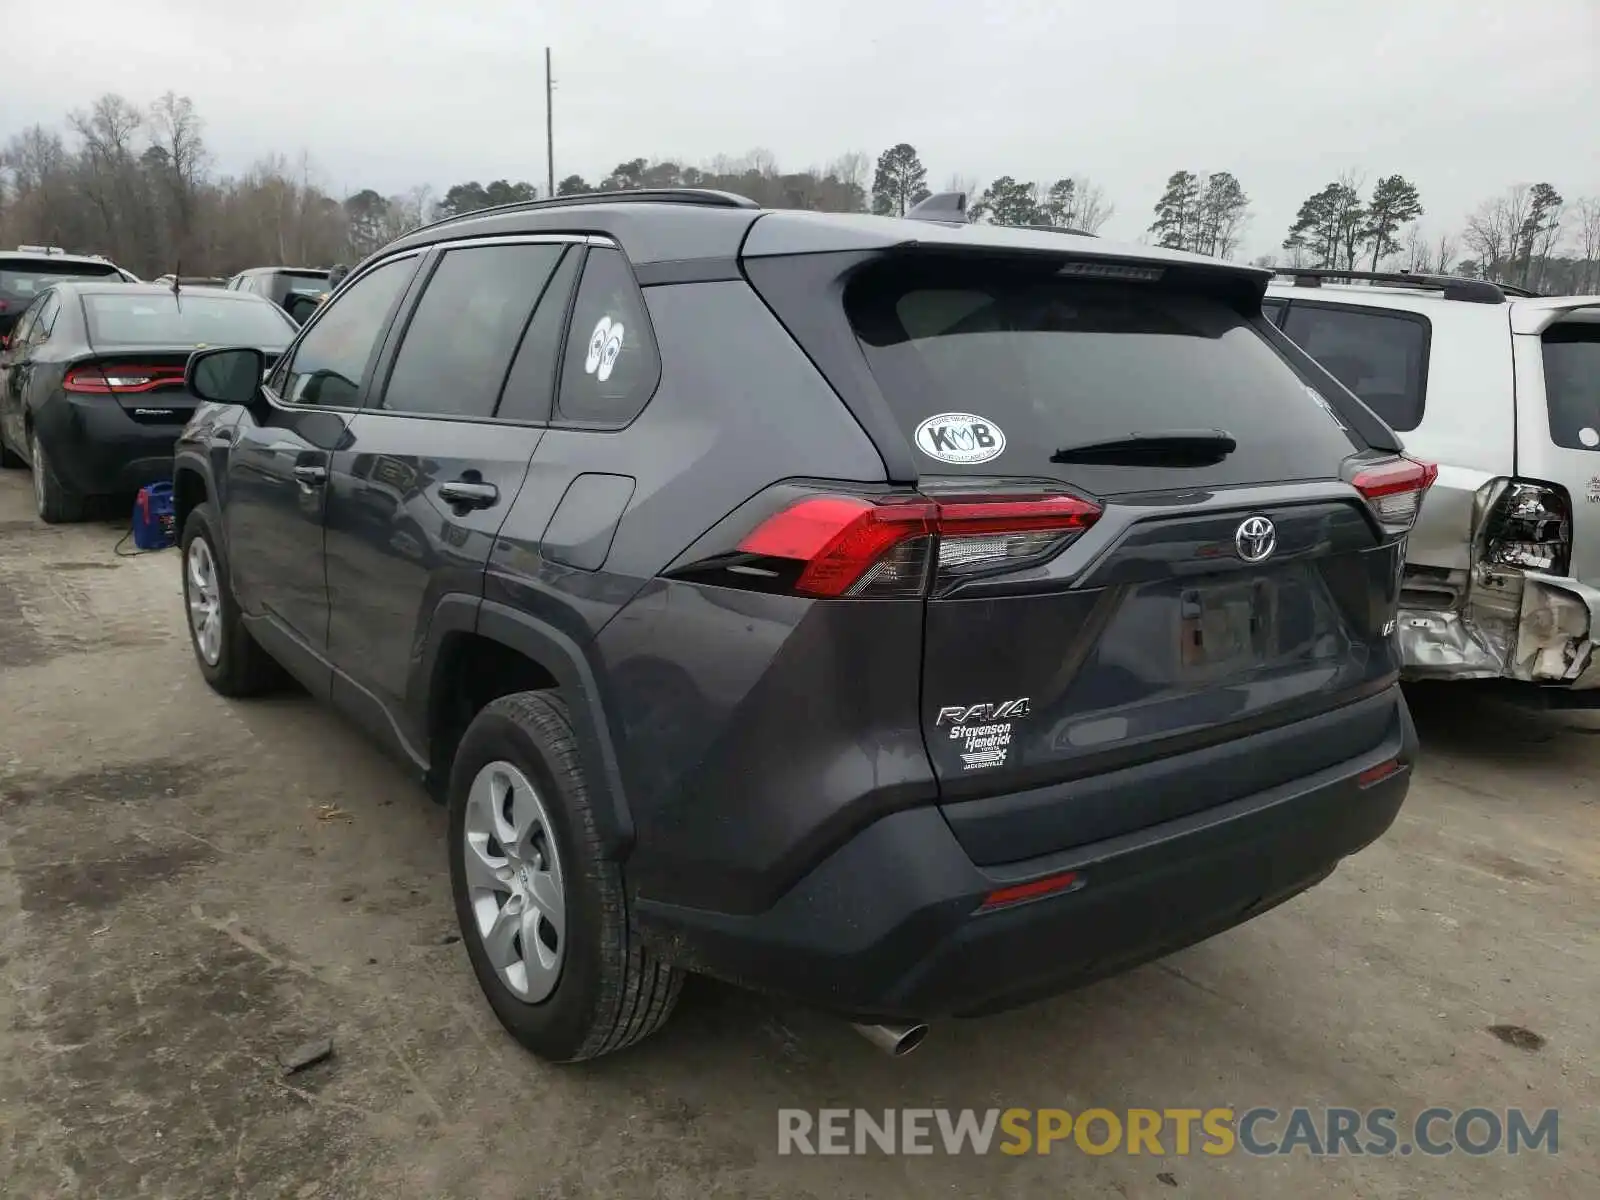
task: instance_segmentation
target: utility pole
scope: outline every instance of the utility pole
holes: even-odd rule
[[[553,160],[553,117],[552,104],[553,82],[551,71],[551,48],[545,47],[546,82],[547,136],[547,196],[551,198],[555,197],[555,184]]]

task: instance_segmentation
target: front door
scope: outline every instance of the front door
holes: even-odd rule
[[[415,256],[391,261],[367,273],[310,325],[269,377],[265,404],[245,413],[238,425],[227,474],[226,537],[233,590],[246,617],[268,628],[258,631],[314,691],[326,691],[325,659],[329,605],[323,553],[323,515],[331,454],[346,440],[350,420],[359,407],[383,334],[419,261]]]
[[[484,571],[495,537],[515,500],[544,430],[554,355],[579,248],[561,240],[532,240],[449,249],[430,257],[419,297],[390,340],[367,403],[333,457],[327,516],[327,581],[330,595],[329,658],[358,691],[345,705],[360,719],[374,714],[374,701],[415,747],[423,745],[422,710],[405,702],[418,689],[409,681],[433,613],[443,596],[481,596]],[[542,393],[543,405],[528,411],[529,388]]]

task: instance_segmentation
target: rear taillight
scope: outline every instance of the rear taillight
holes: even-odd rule
[[[1487,563],[1560,575],[1567,573],[1570,560],[1572,524],[1570,503],[1564,491],[1551,485],[1526,481],[1512,481],[1497,501],[1486,520],[1484,559]]]
[[[96,365],[70,368],[65,376],[62,385],[65,391],[82,394],[109,394],[112,389],[102,369]]]
[[[753,576],[792,575],[787,591],[818,597],[897,598],[923,595],[931,572],[943,580],[1018,566],[1055,554],[1099,517],[1099,506],[1074,496],[1059,495],[954,497],[934,500],[916,495],[877,500],[832,495],[805,497],[762,522],[738,543],[737,553],[745,561],[721,563],[722,570]]]
[[[143,393],[165,387],[182,386],[184,367],[161,365],[118,365],[85,364],[69,369],[63,381],[63,389],[69,392],[87,394]]]
[[[1360,465],[1350,479],[1353,486],[1361,493],[1377,520],[1387,533],[1400,534],[1409,531],[1418,516],[1425,493],[1437,477],[1438,470],[1435,465],[1401,456],[1375,463]]]

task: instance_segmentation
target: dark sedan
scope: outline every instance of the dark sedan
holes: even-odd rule
[[[39,516],[51,524],[83,519],[89,498],[130,493],[145,484],[171,478],[173,444],[198,402],[183,387],[184,367],[192,350],[211,345],[253,345],[273,360],[291,341],[297,328],[279,307],[260,297],[217,289],[178,291],[152,285],[79,281],[58,283],[37,295],[0,348],[0,466],[31,467]]]

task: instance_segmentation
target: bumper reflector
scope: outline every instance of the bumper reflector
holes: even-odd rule
[[[1361,772],[1357,777],[1358,786],[1365,788],[1374,784],[1400,771],[1400,765],[1397,759],[1391,759]]]
[[[1080,876],[1075,872],[1067,872],[997,889],[990,893],[979,908],[979,912],[990,911],[1074,888],[1080,884]]]

